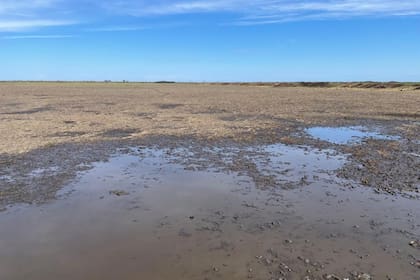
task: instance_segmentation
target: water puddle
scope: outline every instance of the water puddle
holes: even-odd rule
[[[55,172],[59,171],[59,167],[55,166],[52,167],[44,169],[42,168],[37,168],[29,172],[28,176],[35,177],[40,177],[47,173],[54,172]]]
[[[306,132],[312,137],[320,140],[342,145],[349,144],[354,144],[359,143],[368,138],[384,140],[399,140],[398,136],[385,135],[377,131],[373,131],[361,126],[355,126],[351,127],[314,127],[306,129]]]
[[[322,279],[327,274],[356,279],[365,272],[377,279],[418,279],[419,251],[408,244],[420,236],[420,206],[418,201],[401,197],[378,194],[335,177],[333,171],[345,163],[345,157],[330,151],[313,150],[306,147],[273,146],[251,147],[242,157],[238,157],[239,150],[232,149],[227,159],[232,168],[239,164],[249,166],[248,172],[219,170],[214,168],[196,170],[204,158],[195,151],[187,152],[193,163],[179,156],[186,150],[172,150],[136,149],[132,153],[115,155],[107,162],[96,163],[92,170],[82,174],[79,179],[64,188],[56,201],[40,206],[23,206],[13,207],[0,214],[0,279],[73,279],[302,279],[307,276],[311,279]],[[275,180],[272,187],[258,188],[258,181],[262,178]],[[207,158],[215,153],[220,153],[219,148],[204,151]]]
[[[12,176],[8,175],[1,175],[0,178],[0,180],[3,180],[7,182],[12,182],[13,180]]]

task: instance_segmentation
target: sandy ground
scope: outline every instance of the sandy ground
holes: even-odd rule
[[[264,138],[268,138],[272,133],[275,139],[278,133],[285,134],[299,126],[348,123],[353,124],[379,121],[383,122],[400,121],[407,128],[413,125],[413,121],[420,121],[420,91],[381,90],[377,89],[317,88],[288,88],[265,86],[217,85],[197,84],[115,84],[51,83],[0,83],[0,153],[13,155],[25,153],[35,149],[61,143],[90,142],[107,139],[124,138],[143,138],[149,136],[188,136],[207,139],[220,139],[233,138],[238,141],[251,140],[262,133]]]

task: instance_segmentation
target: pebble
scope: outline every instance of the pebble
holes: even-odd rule
[[[361,273],[363,274],[359,274],[357,278],[357,279],[362,280],[371,280],[372,278],[369,274],[365,273]]]
[[[324,274],[324,279],[327,280],[340,280],[340,277],[337,276],[333,274],[326,274],[325,276]]]
[[[414,241],[410,241],[409,244],[411,246],[415,248],[419,248],[420,246],[420,242],[418,241],[412,240]]]
[[[109,191],[110,196],[111,195],[122,196],[129,195],[129,193],[125,191],[121,190],[113,190]]]

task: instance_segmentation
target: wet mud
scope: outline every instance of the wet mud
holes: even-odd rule
[[[356,181],[336,175],[349,163],[349,155],[334,149],[320,149],[305,145],[295,146],[280,144],[244,146],[204,146],[191,142],[183,147],[161,147],[135,146],[120,149],[109,158],[93,164],[89,170],[79,170],[76,177],[59,190],[54,201],[40,205],[14,204],[0,213],[0,279],[334,279],[419,279],[420,261],[418,242],[420,235],[420,206],[416,192],[390,195],[367,188]],[[28,177],[38,178],[60,170],[56,168],[47,169],[32,169]]]

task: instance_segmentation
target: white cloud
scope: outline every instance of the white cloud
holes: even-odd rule
[[[239,0],[199,0],[181,1],[177,0],[173,1],[164,0],[158,1],[146,1],[123,0],[119,1],[103,1],[101,6],[115,13],[126,14],[134,16],[151,16],[200,13],[227,12],[237,15],[235,19],[242,18],[237,23],[257,24],[266,23],[271,23],[294,20],[308,20],[334,18],[340,17],[344,18],[360,16],[401,16],[416,15],[420,14],[420,0],[402,0],[398,1],[392,0],[311,0]],[[266,19],[271,17],[271,21]]]
[[[172,21],[169,23],[165,22],[159,23],[150,23],[139,25],[108,25],[97,27],[92,27],[84,29],[83,30],[83,31],[88,32],[123,32],[138,31],[143,30],[158,29],[162,29],[173,28],[188,25],[188,23],[184,22],[176,22]]]
[[[230,10],[237,8],[239,0],[227,0],[223,1],[219,0],[207,1],[145,1],[137,1],[127,0],[125,1],[103,1],[101,6],[109,11],[124,14],[128,14],[134,16],[166,15],[175,14],[199,13],[206,12],[214,12]]]
[[[0,0],[0,14],[7,14],[28,15],[33,14],[36,10],[50,8],[56,5],[60,0]]]
[[[5,36],[1,37],[1,39],[6,40],[11,40],[28,39],[55,39],[72,38],[76,36],[72,35],[15,35],[13,36]]]
[[[228,24],[246,25],[269,24],[293,21],[332,19],[342,19],[362,16],[367,17],[413,16],[420,15],[420,0],[287,0],[0,0],[0,32],[18,32],[43,28],[80,23],[79,18],[84,22],[89,21],[93,23],[99,18],[104,22],[111,17],[125,15],[138,17],[159,18],[168,15],[208,13],[225,13],[229,17]],[[97,26],[95,31],[132,31],[145,29],[141,26],[137,26],[138,22],[133,26],[128,25],[126,20],[118,20],[112,22],[112,26]],[[159,25],[154,22],[154,26]]]
[[[147,29],[147,27],[141,26],[104,26],[100,27],[97,27],[85,29],[84,31],[89,32],[113,32],[132,31],[136,31],[143,30]]]
[[[333,1],[301,1],[292,3],[289,1],[274,1],[280,3],[273,3],[263,7],[253,13],[249,13],[236,23],[242,25],[265,24],[294,21],[333,19],[343,19],[355,17],[380,17],[403,16],[411,16],[420,14],[420,0],[413,0],[409,1],[405,0],[398,1],[390,0],[337,0]]]
[[[61,5],[65,4],[66,0],[0,0],[0,32],[18,32],[32,30],[41,28],[68,25],[75,24],[77,20],[71,19],[65,19]]]
[[[59,20],[37,19],[33,20],[0,20],[0,32],[12,32],[25,31],[44,27],[48,27],[61,26],[75,24],[75,22],[71,21]]]

